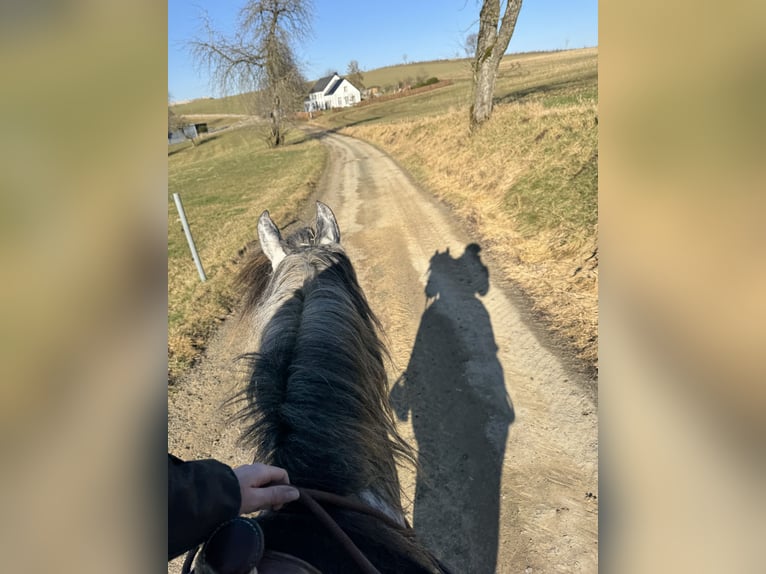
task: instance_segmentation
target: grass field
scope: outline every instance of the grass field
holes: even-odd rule
[[[363,82],[366,87],[377,86],[383,89],[393,89],[400,82],[436,77],[441,80],[451,80],[460,84],[461,88],[455,91],[452,95],[459,94],[458,98],[450,101],[448,96],[443,100],[439,100],[439,104],[467,104],[467,94],[470,87],[471,73],[470,62],[467,58],[403,64],[363,72]],[[234,95],[220,98],[202,98],[171,106],[172,110],[179,115],[210,114],[249,114],[244,95]],[[580,59],[585,62],[591,59],[586,50],[581,51],[514,54],[507,56],[501,64],[501,79],[508,80],[510,68],[517,64],[521,65],[525,64],[540,69],[540,58],[558,61]],[[307,83],[311,86],[319,78],[314,78]],[[538,74],[538,80],[545,75]],[[338,71],[343,76],[343,70]],[[567,81],[562,76],[561,81]]]
[[[322,114],[314,123],[370,141],[396,158],[423,187],[446,202],[497,259],[500,272],[527,292],[537,313],[590,365],[597,366],[598,251],[597,246],[598,124],[598,48],[559,52],[512,55],[503,59],[495,91],[496,108],[490,121],[475,134],[468,134],[470,71],[466,59],[394,66],[365,73],[365,85],[383,85],[419,75],[452,80],[452,84],[423,94]],[[233,253],[255,237],[254,221],[267,205],[279,219],[291,219],[300,208],[323,166],[325,150],[315,141],[303,141],[279,150],[267,150],[254,127],[212,134],[196,148],[187,142],[169,150],[169,192],[180,192],[210,281],[201,286],[169,196],[169,365],[171,379],[193,362],[219,318],[235,303],[229,282]],[[244,113],[239,96],[218,100],[198,100],[174,108],[177,114]]]
[[[171,106],[172,111],[179,115],[214,114],[249,114],[243,96],[237,95],[219,98],[201,98],[185,103]]]
[[[318,142],[305,140],[298,131],[293,131],[288,145],[280,149],[271,149],[266,146],[257,127],[252,126],[215,133],[202,138],[197,146],[187,142],[168,147],[168,313],[169,335],[168,343],[169,381],[173,381],[194,362],[219,320],[225,316],[236,302],[231,283],[234,272],[233,260],[241,248],[256,238],[255,225],[261,212],[268,208],[277,220],[289,221],[300,212],[323,168],[326,152]],[[180,195],[208,281],[201,283],[189,251],[172,197],[176,191]]]
[[[455,65],[452,85],[422,95],[325,114],[316,121],[322,125],[371,142],[395,157],[423,187],[447,202],[501,261],[503,275],[520,285],[531,298],[536,311],[591,365],[597,365],[597,320],[598,262],[597,241],[598,129],[597,48],[506,57],[502,63],[495,92],[496,106],[491,120],[474,135],[468,133],[469,80],[461,77]]]
[[[426,79],[432,77],[436,77],[441,80],[447,79],[456,80],[469,80],[471,75],[470,62],[466,58],[456,60],[445,60],[404,64],[376,69],[363,73],[363,81],[366,86],[377,86],[384,89],[408,80]]]

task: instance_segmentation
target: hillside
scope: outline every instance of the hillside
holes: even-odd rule
[[[435,76],[453,83],[425,93],[325,113],[314,120],[315,127],[337,130],[371,142],[394,157],[423,189],[441,199],[474,232],[504,279],[521,287],[538,318],[593,371],[597,370],[598,280],[598,48],[558,52],[510,55],[502,61],[495,93],[496,108],[491,121],[477,134],[469,136],[467,123],[470,92],[470,71],[465,60],[440,61],[393,66],[365,72],[365,84],[381,86],[419,76]],[[199,188],[208,210],[217,208],[216,190],[200,187],[197,180],[185,177],[188,161],[227,180],[223,165],[232,162],[243,183],[259,174],[248,175],[238,165],[246,159],[234,143],[244,141],[238,130],[210,137],[211,142],[178,155],[178,150],[171,150],[171,189]],[[213,318],[230,306],[228,289],[204,296],[215,301],[200,324],[190,303],[197,297],[193,270],[185,269],[184,275],[193,277],[181,290],[184,310],[171,305],[171,325],[178,327],[172,364],[184,369],[203,346]],[[324,157],[317,141],[311,139],[275,154],[257,146],[258,154],[277,163],[256,162],[281,180],[294,152],[311,158],[311,168],[291,178],[285,193],[292,195],[290,212],[294,214],[310,183],[317,180]],[[177,114],[234,114],[243,112],[242,95],[228,98],[196,100],[176,107]],[[180,258],[183,252],[181,235],[174,237],[171,252]],[[247,131],[248,146],[254,145],[259,135]],[[259,199],[248,212],[266,207]],[[212,259],[221,261],[228,256],[221,250]],[[233,242],[226,248],[235,251],[241,246]]]
[[[538,317],[593,370],[597,370],[598,318],[598,85],[597,48],[508,57],[502,61],[495,93],[495,109],[492,119],[475,135],[468,134],[469,81],[454,69],[453,84],[430,93],[323,114],[316,124],[369,141],[393,156],[423,188],[441,198],[470,227],[493,256],[506,279],[520,286],[529,298]]]
[[[469,82],[471,78],[470,59],[452,59],[392,65],[363,72],[363,82],[366,87],[377,86],[385,92],[394,91],[399,83],[413,84],[419,80],[436,77],[442,80],[451,80],[457,82]],[[170,106],[174,112],[181,115],[196,114],[249,114],[245,101],[246,95],[240,94],[221,98],[205,97]],[[501,64],[501,71],[517,64],[526,63],[532,64],[542,56],[554,57],[558,54],[569,54],[595,52],[595,47],[582,50],[575,50],[564,52],[538,52],[507,55]],[[307,81],[307,86],[313,85],[318,78]]]

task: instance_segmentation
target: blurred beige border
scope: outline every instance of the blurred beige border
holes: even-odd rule
[[[766,82],[766,4],[753,1],[722,5],[709,2],[600,3],[600,127],[599,204],[601,240],[600,354],[601,509],[602,567],[604,571],[758,572],[758,549],[764,535],[763,451],[766,369],[766,324],[764,248],[766,244],[766,216],[763,89]]]
[[[71,2],[4,3],[0,11],[0,110],[0,239],[2,342],[0,346],[0,431],[4,458],[0,490],[2,571],[47,572],[146,572],[162,566],[166,536],[163,436],[166,394],[166,142],[162,125],[167,99],[167,21],[165,4],[145,1],[123,3],[75,0]]]

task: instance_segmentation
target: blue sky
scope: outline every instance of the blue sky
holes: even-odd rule
[[[405,57],[411,62],[464,57],[462,42],[468,34],[478,30],[479,0],[314,0],[313,34],[297,51],[307,79],[315,80],[332,68],[343,75],[350,60],[358,60],[362,71],[402,63]],[[527,0],[523,3],[508,53],[598,46],[598,0]],[[219,95],[210,84],[204,72],[197,69],[186,45],[200,30],[199,15],[206,10],[217,28],[227,33],[233,31],[238,11],[245,1],[209,0],[168,0],[168,89],[175,101]]]

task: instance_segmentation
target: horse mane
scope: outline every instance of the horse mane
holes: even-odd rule
[[[381,326],[368,304],[349,259],[340,244],[318,245],[315,231],[309,227],[300,229],[284,240],[288,253],[274,274],[268,260],[258,249],[244,265],[236,281],[244,290],[242,315],[256,335],[251,343],[255,350],[244,355],[249,381],[238,397],[244,404],[236,416],[247,424],[241,440],[254,450],[257,461],[286,468],[294,484],[347,495],[370,491],[397,512],[402,513],[396,460],[405,460],[416,465],[411,449],[397,432],[389,401],[385,361],[388,355],[381,339]]]
[[[243,291],[241,319],[250,331],[250,351],[242,356],[246,366],[247,385],[233,400],[244,403],[235,416],[246,425],[241,441],[254,450],[257,461],[286,468],[293,484],[332,492],[343,496],[372,494],[372,500],[403,518],[396,462],[401,460],[418,467],[411,447],[398,434],[388,397],[388,382],[384,363],[390,358],[382,340],[382,329],[359,284],[353,266],[339,243],[321,244],[316,230],[305,226],[280,242],[286,254],[275,271],[260,248],[253,249],[234,282]],[[363,552],[384,572],[442,572],[437,560],[417,539],[412,529],[395,529],[370,516],[343,509],[329,509],[332,516]],[[268,512],[259,517],[270,547],[302,557],[328,574],[355,571],[356,567],[328,533],[318,528],[315,520],[293,504],[278,512]]]

